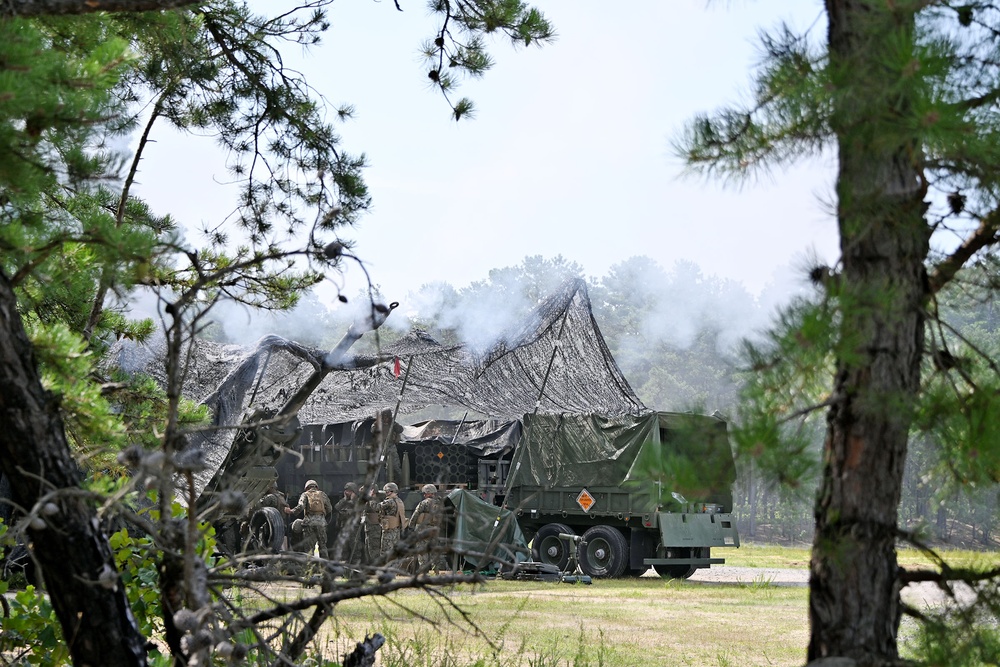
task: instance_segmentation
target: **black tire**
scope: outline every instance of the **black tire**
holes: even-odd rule
[[[285,529],[284,520],[280,512],[275,507],[264,507],[253,514],[250,525],[251,531],[249,550],[255,552],[273,552],[280,551],[285,535]]]
[[[629,547],[624,535],[616,528],[603,525],[599,525],[590,528],[583,534],[583,543],[579,549],[579,561],[581,570],[586,574],[596,578],[616,578],[622,576],[629,567]]]
[[[661,577],[669,579],[688,579],[698,568],[692,565],[654,565],[654,568]],[[669,550],[669,557],[679,558],[708,557],[708,548],[675,548]],[[667,552],[662,546],[658,550],[658,557],[663,557]]]
[[[544,526],[537,532],[532,542],[532,557],[534,561],[556,566],[561,571],[566,571],[569,566],[571,550],[575,548],[574,544],[558,537],[560,533],[576,535],[574,531],[566,525],[558,523],[552,523]]]

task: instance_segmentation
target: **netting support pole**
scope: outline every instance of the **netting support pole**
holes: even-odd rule
[[[530,434],[533,420],[530,420],[521,438],[522,446],[517,447],[510,471],[504,482],[504,500],[501,510],[508,510],[508,500],[511,481],[515,478],[520,467],[523,454],[524,444],[530,442]],[[548,380],[558,351],[561,346],[562,338],[569,312],[568,306],[564,313],[556,339],[553,344],[553,350],[542,381],[536,401],[533,416],[538,413]],[[494,541],[493,536],[499,525],[501,518],[498,512],[491,533],[491,545]]]
[[[403,382],[393,412],[391,422],[380,444],[379,453],[379,468],[385,464],[386,453],[388,445],[398,414],[400,408],[403,395],[407,386],[408,380],[413,358],[412,354],[408,359],[403,378]]]

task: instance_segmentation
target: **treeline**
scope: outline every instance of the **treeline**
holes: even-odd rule
[[[581,266],[560,257],[549,259],[533,255],[517,266],[491,270],[487,278],[459,288],[446,284],[425,285],[409,295],[381,333],[383,341],[402,335],[414,325],[424,328],[440,339],[483,347],[493,342],[499,333],[517,324],[535,305],[568,278],[586,278],[594,316],[617,363],[645,405],[660,410],[718,413],[737,426],[742,378],[749,369],[745,341],[766,341],[765,331],[773,322],[781,306],[811,296],[805,278],[799,287],[773,287],[754,297],[739,283],[703,274],[695,264],[681,261],[667,270],[648,257],[635,257],[613,266],[604,277],[585,277]],[[970,483],[942,462],[940,447],[947,445],[926,435],[913,435],[900,510],[900,526],[917,532],[921,539],[981,548],[996,546],[1000,487]],[[823,426],[818,420],[811,424],[811,445],[796,477],[781,479],[762,471],[752,456],[740,456],[734,502],[741,532],[746,538],[793,543],[812,540],[813,506]],[[355,316],[351,307],[367,303],[368,295],[355,295],[344,308],[328,309],[312,294],[290,313],[263,319],[238,315],[233,330],[243,333],[244,341],[274,332],[319,347],[333,346]],[[949,301],[950,320],[957,323],[955,334],[989,351],[1000,349],[1000,317],[992,302],[965,295]],[[213,332],[218,339],[235,340],[221,320]]]

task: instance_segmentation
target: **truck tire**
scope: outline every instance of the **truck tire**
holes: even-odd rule
[[[617,529],[611,526],[599,525],[590,528],[583,534],[583,542],[579,549],[579,561],[582,571],[586,574],[596,578],[616,578],[622,576],[628,568],[629,562],[629,555],[628,544],[623,534]]]
[[[691,565],[654,565],[654,568],[661,577],[669,579],[688,579],[698,568]],[[708,557],[709,548],[697,547],[699,548],[683,548],[671,549],[673,557],[682,558]],[[658,557],[663,557],[660,555],[666,551],[661,547],[658,551]]]
[[[279,511],[273,507],[264,507],[253,514],[250,524],[251,536],[249,550],[255,552],[273,552],[280,551],[285,535],[285,529],[284,520]]]
[[[573,530],[564,524],[552,523],[544,526],[538,530],[532,542],[532,558],[537,562],[556,566],[561,571],[566,571],[569,565],[571,549],[575,549],[575,545],[559,538],[559,533],[576,535]]]

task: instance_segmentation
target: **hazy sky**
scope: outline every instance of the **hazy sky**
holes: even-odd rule
[[[705,273],[740,281],[754,294],[776,279],[783,280],[812,253],[831,262],[837,256],[835,226],[825,203],[831,200],[831,162],[781,171],[742,187],[680,176],[683,166],[671,155],[670,143],[690,117],[737,99],[747,90],[751,68],[758,58],[756,32],[785,20],[798,29],[824,30],[821,3],[811,0],[770,0],[707,3],[703,0],[539,0],[534,3],[554,22],[559,38],[549,46],[514,49],[499,40],[491,50],[498,64],[480,81],[465,81],[458,92],[475,100],[477,117],[455,124],[443,99],[429,85],[418,47],[435,29],[422,0],[399,0],[404,12],[397,12],[392,0],[340,0],[329,9],[332,26],[320,48],[289,58],[332,104],[354,104],[357,117],[340,128],[346,150],[366,153],[372,165],[366,175],[375,206],[356,228],[344,230],[388,299],[400,300],[422,284],[441,280],[458,287],[486,277],[490,268],[517,265],[527,255],[562,256],[583,266],[588,275],[601,276],[612,265],[636,255],[647,255],[668,269],[678,260],[695,261]],[[231,195],[218,182],[227,180],[223,158],[208,139],[195,142],[162,136],[140,173],[140,195],[185,222],[217,221],[232,210]],[[361,273],[350,270],[342,290],[355,294],[363,287]]]

